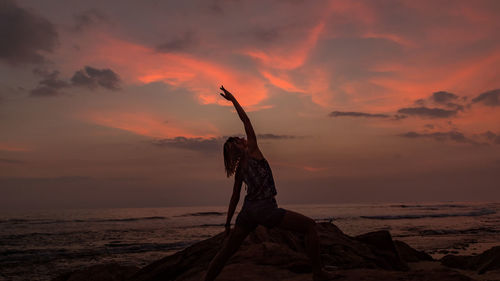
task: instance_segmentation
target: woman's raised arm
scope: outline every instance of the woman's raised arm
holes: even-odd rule
[[[233,95],[222,86],[219,88],[225,93],[221,93],[222,96],[226,99],[232,102],[240,118],[244,125],[245,130],[247,137],[247,142],[248,148],[250,152],[256,151],[258,149],[256,135],[254,131],[253,127],[245,111],[244,110]]]

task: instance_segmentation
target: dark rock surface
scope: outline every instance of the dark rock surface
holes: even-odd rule
[[[401,241],[395,240],[394,243],[399,254],[399,257],[406,262],[410,262],[429,261],[433,261],[434,259],[428,254],[424,252],[420,251],[418,251],[412,248],[407,244]]]
[[[413,248],[401,241],[393,241],[389,231],[377,231],[354,237],[346,235],[331,223],[319,223],[318,230],[321,242],[321,253],[323,262],[341,276],[338,280],[389,280],[400,281],[441,280],[445,281],[458,280],[473,280],[432,260],[430,256]],[[259,227],[249,235],[241,247],[225,266],[217,281],[248,280],[270,281],[274,280],[293,281],[312,280],[311,265],[305,251],[304,239],[301,235],[283,230]],[[225,237],[223,232],[213,237],[195,244],[177,253],[154,262],[140,270],[121,268],[116,265],[90,268],[61,276],[53,281],[103,280],[152,281],[160,280],[183,281],[201,280],[212,258],[220,248]],[[412,265],[423,265],[418,267]]]
[[[442,264],[449,267],[476,271],[480,274],[493,270],[500,270],[500,246],[496,246],[486,251],[479,255],[473,256],[466,256],[448,255],[444,257],[440,260]]]

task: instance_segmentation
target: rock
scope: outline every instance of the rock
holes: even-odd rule
[[[394,243],[401,259],[406,262],[410,262],[429,261],[433,261],[434,259],[428,254],[422,251],[418,251],[412,248],[407,244],[401,241],[395,240]]]
[[[116,264],[103,264],[101,265],[96,265],[72,272],[64,274],[53,279],[52,281],[114,281],[123,281],[127,280],[140,269],[134,266],[124,266]]]
[[[231,273],[244,272],[245,278],[240,280],[278,280],[284,280],[300,274],[306,274],[311,272],[311,264],[305,252],[304,239],[302,235],[278,229],[267,229],[259,226],[254,232],[249,235],[238,251],[227,263],[223,273]],[[409,270],[405,260],[401,259],[390,234],[386,231],[374,232],[355,237],[346,235],[332,223],[319,223],[318,228],[321,244],[321,252],[323,264],[343,269],[365,268],[391,270]],[[202,276],[212,258],[217,252],[223,242],[223,233],[193,245],[184,250],[146,266],[134,275],[132,280],[137,281],[172,280],[195,280]],[[413,253],[412,260],[418,260],[420,256]]]
[[[442,264],[449,267],[462,269],[469,270],[476,270],[480,275],[488,271],[500,269],[500,246],[496,246],[486,251],[481,254],[474,256],[468,256],[446,255],[440,260]]]
[[[378,259],[377,261],[378,266],[385,269],[404,270],[409,269],[405,261],[401,259],[395,245],[389,232],[387,231],[376,231],[357,236],[354,238],[357,240],[367,244],[375,256],[384,258]]]
[[[389,231],[378,231],[354,237],[346,235],[332,223],[318,223],[318,229],[321,245],[321,252],[323,263],[335,268],[340,280],[345,281],[363,280],[408,281],[438,280],[443,281],[468,281],[473,280],[452,269],[446,268],[437,262],[427,261],[432,259],[425,253],[416,251],[403,242],[393,241]],[[245,239],[242,246],[228,262],[216,281],[276,281],[310,281],[312,276],[310,262],[305,252],[304,237],[299,234],[282,230],[259,227]],[[210,261],[220,248],[225,237],[223,232],[213,237],[195,244],[177,253],[154,262],[138,271],[117,265],[97,266],[61,276],[53,281],[77,281],[81,280],[100,281],[120,280],[135,281],[198,281],[202,279]]]

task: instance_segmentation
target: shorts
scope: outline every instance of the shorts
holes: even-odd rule
[[[258,225],[262,225],[268,228],[272,228],[280,224],[287,210],[278,207],[276,201],[274,197],[270,198],[261,200],[245,200],[243,206],[240,211],[236,219],[235,225],[242,227],[248,230],[254,230]]]

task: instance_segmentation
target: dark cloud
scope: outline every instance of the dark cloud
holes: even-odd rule
[[[419,133],[412,131],[402,134],[399,135],[399,136],[412,139],[423,138],[432,139],[438,141],[455,141],[453,142],[472,144],[478,145],[479,143],[467,137],[462,133],[457,131],[440,132],[428,133]]]
[[[408,108],[402,108],[398,110],[398,113],[414,116],[426,117],[431,118],[446,118],[454,116],[457,114],[457,110],[448,110],[439,108],[417,107],[412,107]]]
[[[183,35],[166,42],[162,44],[157,47],[157,50],[161,52],[167,52],[184,51],[193,47],[197,45],[198,41],[195,36],[196,35],[192,32],[185,32]]]
[[[435,92],[431,97],[432,100],[436,103],[445,105],[458,99],[460,97],[456,95],[455,94],[444,91],[438,91],[440,92]]]
[[[291,135],[281,135],[271,134],[267,133],[269,134],[258,134],[257,137],[259,139],[269,139],[273,140],[288,139],[294,139],[299,138],[299,137]]]
[[[0,158],[0,165],[1,163],[8,164],[21,164],[25,162],[23,161],[14,159]]]
[[[59,78],[60,72],[56,70],[51,72],[43,69],[34,69],[34,73],[42,77],[42,79],[39,83],[38,86],[30,91],[31,96],[40,97],[48,97],[60,95],[62,94],[61,90],[65,88],[74,87],[87,87],[91,89],[94,89],[100,86],[106,89],[113,90],[118,90],[119,88],[120,79],[118,75],[110,69],[98,69],[87,66],[82,70],[76,71],[70,82],[64,80]]]
[[[276,40],[284,30],[284,28],[279,28],[261,27],[257,27],[252,30],[250,35],[254,38],[262,42],[271,42]]]
[[[85,66],[85,68],[81,70],[76,71],[71,80],[72,85],[82,87],[86,87],[92,89],[99,87],[99,86],[109,90],[116,90],[121,89],[119,85],[121,81],[119,77],[115,72],[110,69],[99,69],[88,66]]]
[[[169,138],[157,140],[153,141],[153,144],[162,147],[171,147],[189,150],[212,153],[223,149],[220,146],[222,142],[222,138],[208,138],[210,139],[196,138],[177,137],[173,138]]]
[[[108,19],[106,15],[100,11],[96,9],[89,9],[74,15],[75,20],[75,24],[73,28],[73,30],[78,31],[78,32],[82,31],[86,28],[95,24],[103,22],[108,22]]]
[[[19,7],[14,1],[6,0],[0,0],[0,37],[2,41],[0,44],[0,59],[10,64],[29,63],[40,63],[46,61],[40,52],[52,52],[56,46],[58,41],[58,35],[53,24],[46,19],[29,10]]]
[[[447,118],[455,116],[460,111],[462,111],[466,108],[461,104],[467,99],[446,91],[440,91],[432,94],[429,98],[423,99],[419,99],[414,102],[415,107],[410,107],[400,108],[395,115],[366,113],[362,112],[350,112],[334,111],[329,114],[330,117],[355,117],[378,118],[397,120],[405,119],[409,116],[414,116],[432,118]],[[438,107],[428,107],[427,104],[433,104]]]
[[[488,131],[480,135],[490,140],[494,140],[496,138],[496,134],[490,131]]]
[[[500,144],[500,134],[496,134],[490,131],[488,131],[483,133],[479,136],[481,136],[487,139],[493,143],[494,144]]]
[[[462,111],[464,110],[464,106],[460,104],[449,102],[451,103],[447,103],[445,106],[450,109],[457,111]]]
[[[334,111],[329,114],[330,117],[358,117],[377,118],[388,118],[392,117],[390,115],[382,114],[375,114],[359,112],[348,112]]]
[[[488,91],[481,94],[476,97],[477,98],[472,99],[472,103],[482,103],[483,105],[492,106],[492,107],[496,106],[500,106],[500,89],[493,89],[495,90]]]
[[[70,86],[66,81],[59,79],[59,71],[47,72],[43,70],[35,69],[34,72],[39,75],[43,77],[43,78],[39,83],[37,87],[30,91],[31,96],[38,97],[43,97],[56,96],[61,94],[60,90],[66,88]]]
[[[179,136],[180,137],[162,139],[156,140],[152,142],[154,145],[162,147],[170,147],[202,152],[209,153],[218,152],[222,151],[222,146],[223,144],[229,136],[224,136],[205,139],[203,138],[190,138]],[[259,139],[272,140],[295,139],[300,137],[290,135],[279,135],[267,133],[268,134],[258,134],[257,137]],[[239,134],[233,136],[241,137],[245,137]]]
[[[458,95],[444,91],[434,92],[433,94],[430,98],[430,100],[434,102],[436,104],[444,106],[449,109],[452,109],[458,111],[462,111],[464,110],[464,106],[459,103],[463,103],[466,99],[466,97],[464,97],[460,98]]]
[[[414,104],[418,106],[425,106],[426,104],[426,100],[424,99],[419,99],[415,101]]]
[[[396,120],[401,120],[407,118],[407,116],[403,114],[388,115],[386,114],[375,114],[359,112],[350,112],[334,111],[329,114],[330,117],[354,117],[375,118],[387,119]]]

